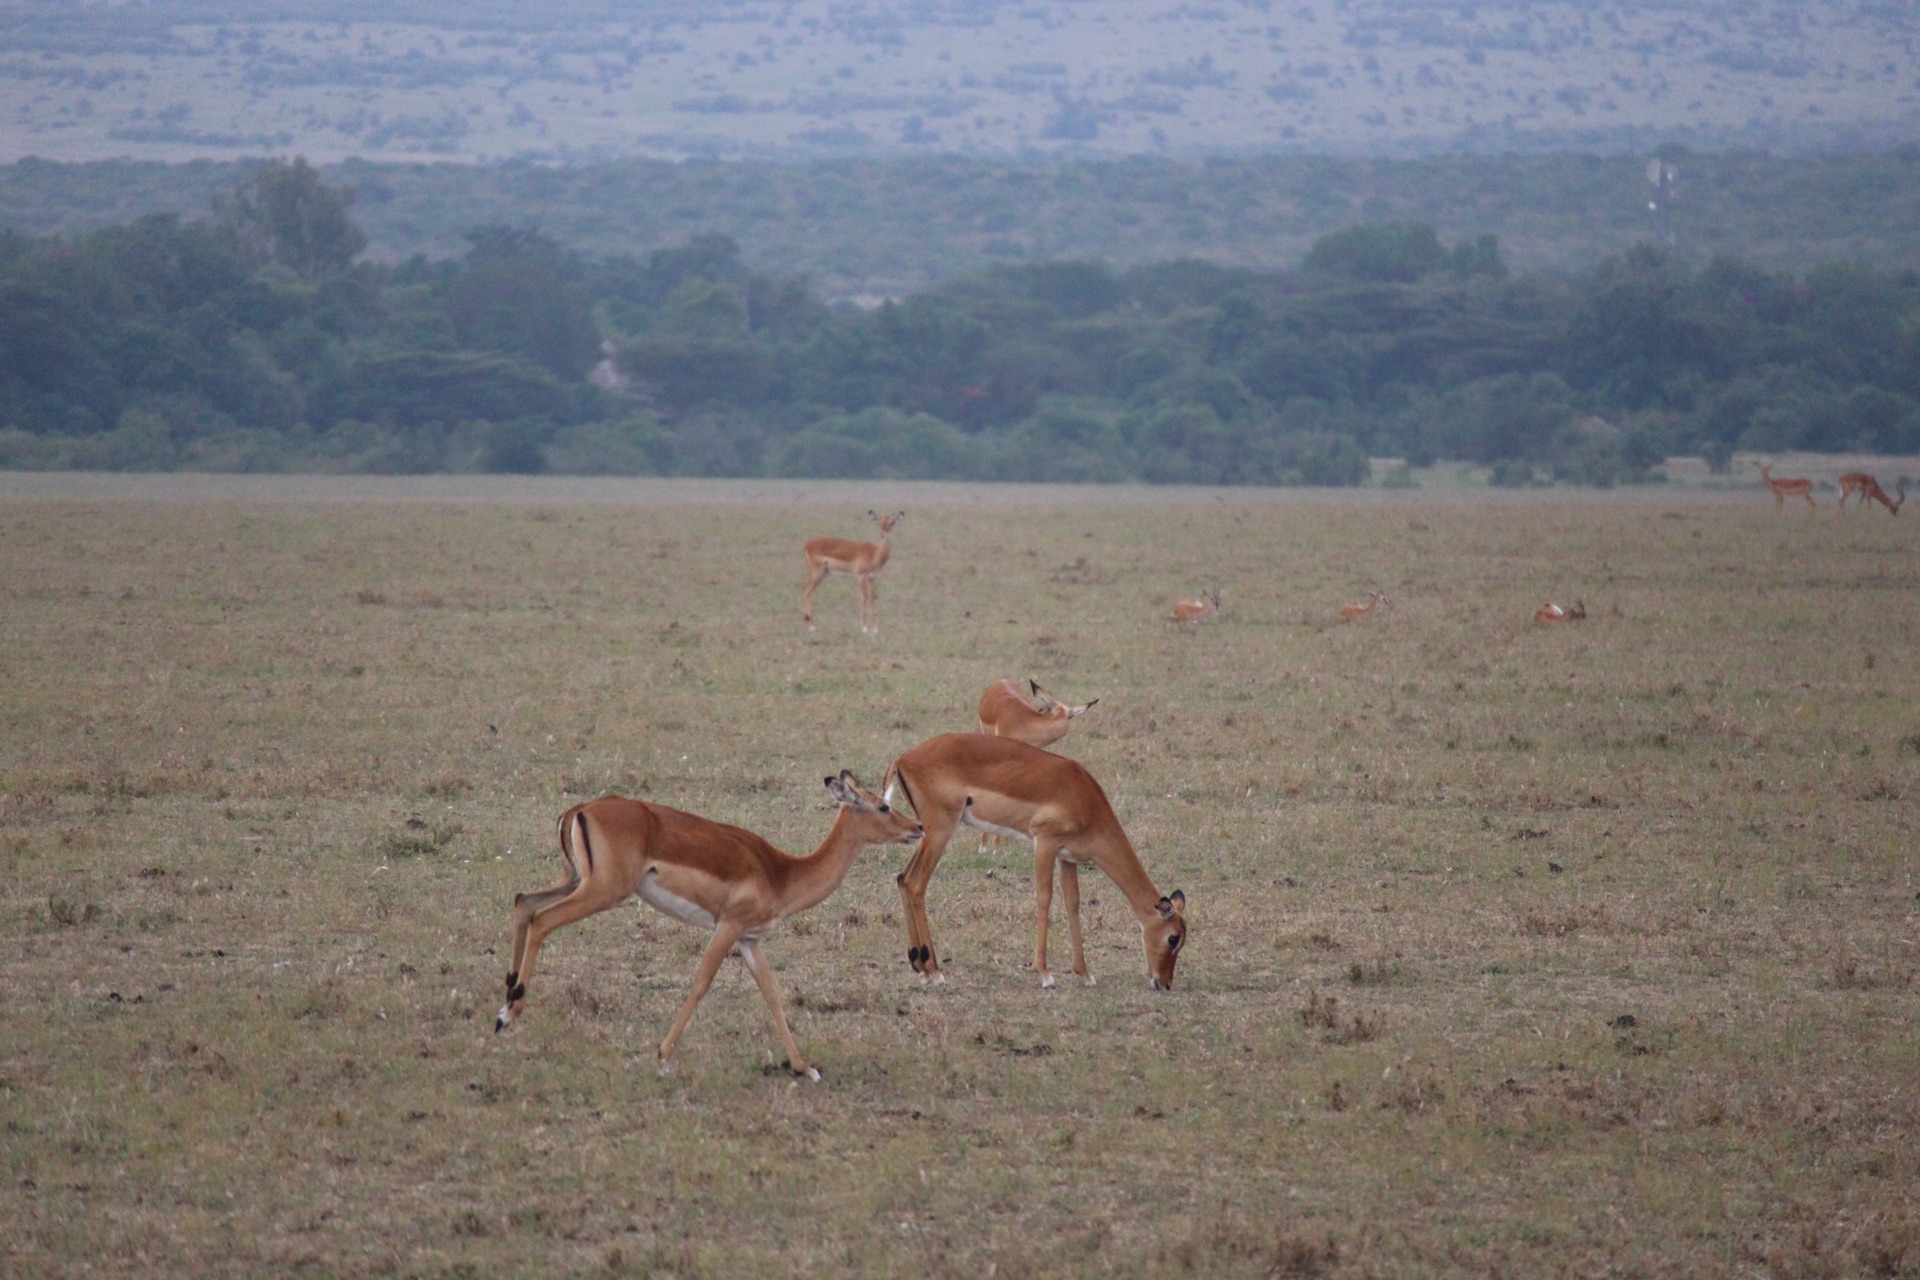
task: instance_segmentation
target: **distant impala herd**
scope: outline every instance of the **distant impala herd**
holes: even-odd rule
[[[926,914],[926,889],[953,834],[962,827],[1031,844],[1034,856],[1035,970],[1044,989],[1056,986],[1048,956],[1049,912],[1057,876],[1069,933],[1072,972],[1090,986],[1079,908],[1079,868],[1098,868],[1121,892],[1139,923],[1149,985],[1168,991],[1188,936],[1184,892],[1160,893],[1137,855],[1098,781],[1078,762],[1048,751],[1098,699],[1077,706],[1058,701],[1036,683],[1001,679],[988,686],[976,707],[977,732],[943,734],[906,751],[887,767],[880,795],[865,790],[847,769],[824,781],[838,812],[821,845],[807,857],[790,857],[753,832],[654,803],[608,796],[566,810],[557,827],[564,877],[549,889],[515,895],[506,1001],[493,1024],[502,1031],[521,1016],[539,952],[551,932],[636,897],[677,920],[711,932],[686,997],[659,1049],[660,1070],[668,1072],[677,1043],[725,959],[737,954],[756,981],[793,1074],[818,1081],[821,1076],[795,1043],[762,939],[786,918],[822,902],[840,886],[860,852],[880,843],[917,846],[897,880],[906,922],[907,958],[924,983],[945,983]],[[803,620],[813,629],[813,593],[823,579],[836,573],[857,579],[863,634],[878,635],[876,578],[890,560],[890,536],[905,516],[867,513],[881,532],[877,544],[827,536],[807,541]],[[1891,500],[1872,475],[1855,471],[1839,477],[1841,510],[1849,497],[1879,502],[1897,516],[1907,485]],[[1218,589],[1174,604],[1171,616],[1182,627],[1216,618],[1223,598]],[[1761,478],[1781,506],[1789,496],[1814,504],[1811,479],[1774,477],[1764,465]],[[1369,590],[1365,601],[1340,605],[1338,622],[1360,622],[1391,606],[1385,593]],[[1533,615],[1534,624],[1553,625],[1587,618],[1583,600],[1569,607],[1545,602]],[[891,807],[896,791],[914,808],[913,820]]]

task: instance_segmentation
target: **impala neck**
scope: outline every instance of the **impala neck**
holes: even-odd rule
[[[1120,889],[1143,924],[1159,918],[1157,906],[1162,897],[1122,832],[1105,857],[1095,860],[1101,871]]]
[[[876,552],[872,564],[873,569],[877,570],[885,565],[890,555],[890,531],[883,531],[879,541],[876,545]]]
[[[813,907],[831,895],[844,881],[854,860],[871,842],[860,839],[853,831],[853,813],[843,804],[838,810],[834,823],[820,846],[809,856],[790,859],[787,865],[783,914],[791,914]]]

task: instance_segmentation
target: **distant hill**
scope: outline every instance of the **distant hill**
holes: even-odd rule
[[[151,0],[136,4],[9,4],[0,11],[0,158],[187,160],[301,152],[317,162],[349,159],[582,162],[638,157],[814,158],[954,154],[997,157],[1312,153],[1383,155],[1556,150],[1642,151],[1657,144],[1806,151],[1920,139],[1920,53],[1912,4],[1847,0],[1765,4],[1677,0],[1599,5],[1488,0],[931,0],[906,5],[859,0],[544,0],[543,4],[398,0],[373,8],[340,0]]]
[[[1638,242],[1667,240],[1687,260],[1722,254],[1793,271],[1840,259],[1920,270],[1920,148],[1825,157],[1667,152],[1676,177],[1663,209],[1649,212],[1645,157],[1560,154],[1443,157],[1407,160],[1284,156],[1196,161],[1147,158],[1020,163],[951,157],[810,162],[629,161],[559,167],[524,163],[411,165],[355,161],[327,168],[328,179],[356,187],[355,219],[369,232],[376,258],[464,253],[464,232],[485,224],[533,227],[584,253],[644,255],[702,232],[724,232],[762,270],[808,273],[828,298],[900,295],[987,264],[1096,257],[1119,267],[1187,255],[1257,269],[1292,265],[1319,236],[1359,222],[1421,221],[1451,240],[1496,234],[1506,259],[1519,268],[1578,272]],[[0,167],[0,225],[35,235],[100,227],[158,210],[202,217],[212,192],[230,187],[244,170],[238,162],[60,164],[25,161]]]

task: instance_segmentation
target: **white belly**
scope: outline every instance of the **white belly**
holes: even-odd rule
[[[972,807],[968,806],[962,812],[960,819],[962,824],[988,834],[1033,843],[1033,838],[1029,833],[989,823],[979,818]]]
[[[688,924],[707,929],[714,928],[715,918],[698,904],[670,892],[660,886],[650,872],[642,878],[637,890],[638,896],[649,905],[664,914]]]

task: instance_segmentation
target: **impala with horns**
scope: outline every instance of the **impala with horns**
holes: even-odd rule
[[[803,618],[809,629],[813,629],[813,594],[821,581],[831,574],[853,576],[858,582],[862,633],[878,634],[875,578],[886,566],[891,553],[890,534],[904,518],[904,510],[883,516],[870,509],[867,517],[878,525],[881,535],[877,544],[836,537],[822,537],[809,540],[802,548],[810,573],[803,591]]]
[[[1214,616],[1221,606],[1221,591],[1213,590],[1205,593],[1199,598],[1179,601],[1173,606],[1172,617],[1177,622],[1183,623],[1204,621]]]
[[[877,843],[912,843],[925,835],[922,827],[859,786],[850,771],[824,781],[839,810],[825,839],[811,856],[796,858],[781,852],[756,833],[660,805],[610,795],[567,810],[558,822],[564,880],[547,890],[516,895],[506,1002],[495,1019],[496,1032],[520,1017],[541,945],[552,931],[637,897],[673,919],[713,932],[695,970],[692,986],[659,1050],[660,1071],[667,1072],[677,1043],[725,958],[738,953],[760,989],[792,1072],[818,1081],[820,1074],[799,1052],[786,1019],[774,973],[760,949],[761,939],[787,917],[821,903],[841,885],[858,853]]]
[[[1048,920],[1057,868],[1070,936],[1073,971],[1090,985],[1094,980],[1085,960],[1079,906],[1079,867],[1089,864],[1104,872],[1125,897],[1140,925],[1150,986],[1171,990],[1175,966],[1187,937],[1186,897],[1179,891],[1162,896],[1141,863],[1099,784],[1080,763],[1012,739],[981,734],[948,734],[922,743],[893,762],[883,788],[890,799],[896,785],[912,805],[926,832],[898,880],[906,916],[909,962],[925,981],[944,981],[931,939],[925,901],[927,886],[955,830],[962,825],[1033,844],[1036,936],[1033,965],[1044,989],[1056,985],[1048,961]]]
[[[1036,747],[1046,747],[1058,741],[1068,733],[1071,721],[1098,703],[1097,698],[1076,707],[1057,701],[1030,677],[1031,702],[1014,680],[1004,679],[994,682],[983,694],[976,710],[980,733],[1011,738]]]
[[[1903,476],[1898,485],[1898,500],[1890,499],[1875,477],[1865,472],[1849,472],[1838,477],[1840,492],[1838,506],[1840,512],[1844,514],[1849,497],[1859,497],[1859,506],[1864,507],[1871,501],[1877,501],[1887,508],[1890,514],[1897,517],[1899,507],[1905,503],[1907,481]]]

